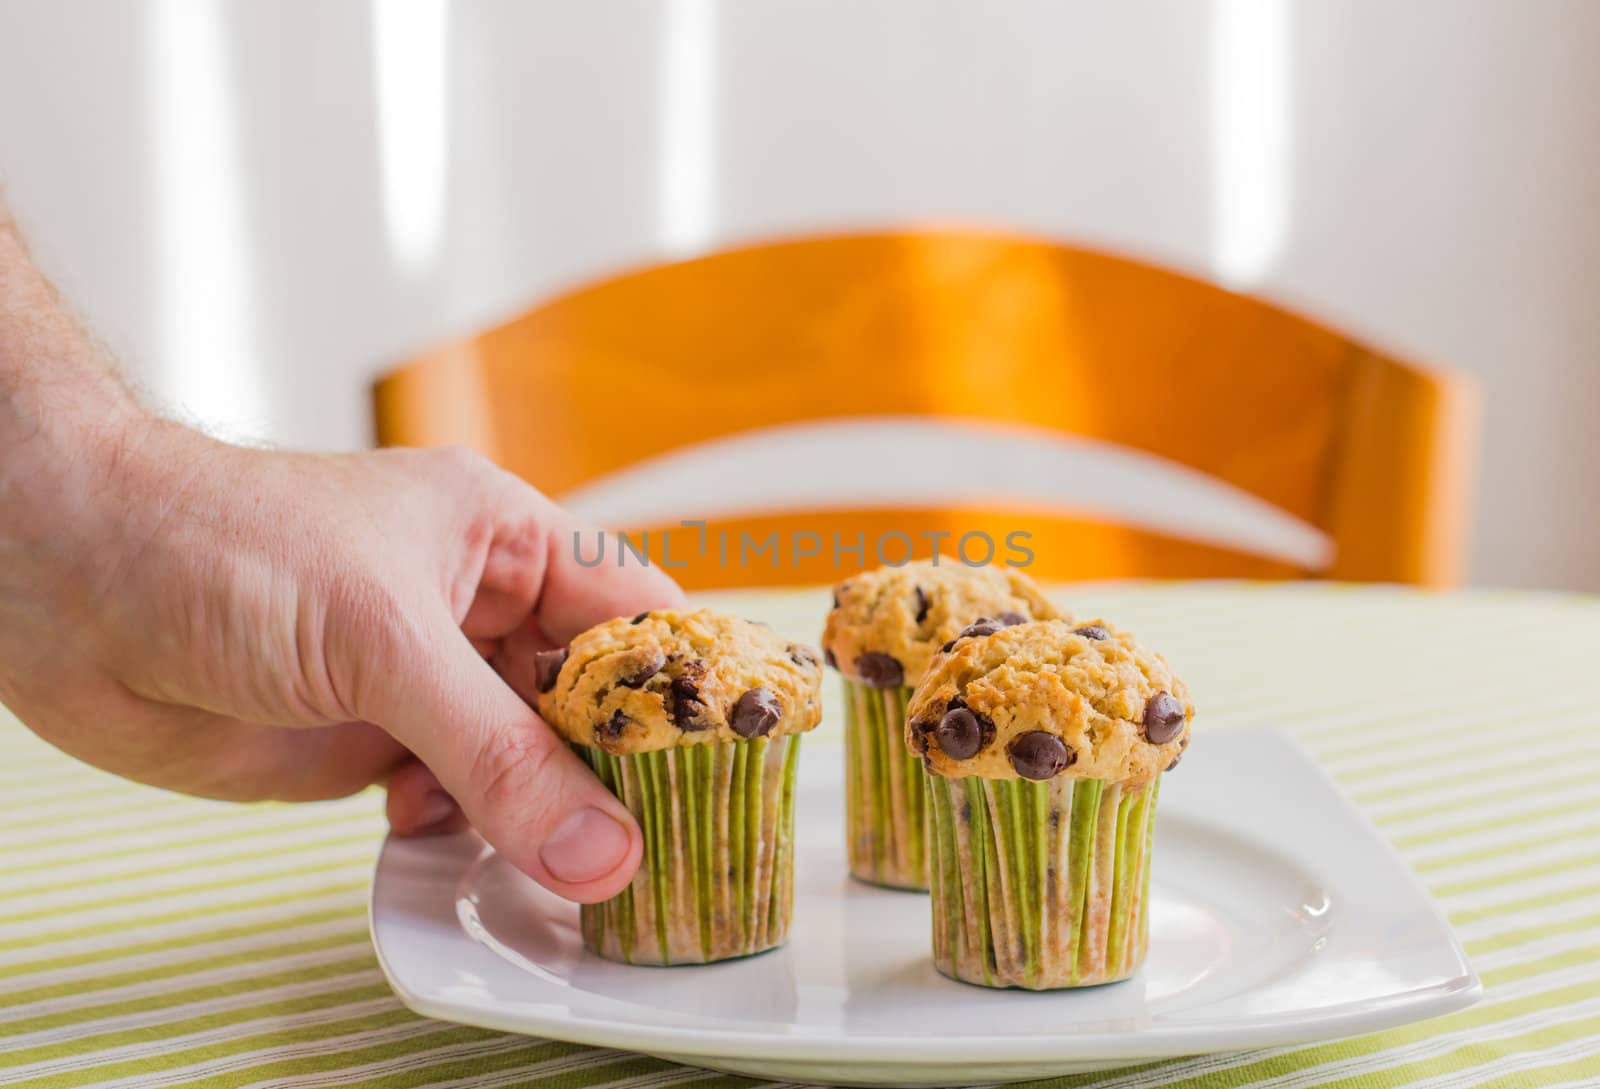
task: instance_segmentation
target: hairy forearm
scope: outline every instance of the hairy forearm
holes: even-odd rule
[[[116,533],[110,515],[113,497],[127,486],[128,474],[121,470],[131,452],[147,443],[159,424],[143,413],[43,275],[36,268],[16,227],[0,204],[0,629],[0,643],[12,659],[31,657],[42,649],[19,633],[30,631],[42,588],[92,584],[91,559]]]
[[[73,422],[88,417],[129,417],[139,409],[46,278],[35,268],[19,231],[4,206],[0,204],[0,444],[46,430],[51,421]]]
[[[137,405],[47,280],[34,265],[21,236],[5,207],[0,203],[0,473],[10,477],[5,468],[51,460],[67,445],[83,450],[82,444],[115,441],[120,432],[142,416]]]

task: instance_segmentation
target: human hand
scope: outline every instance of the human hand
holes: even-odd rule
[[[464,816],[517,866],[562,896],[591,903],[625,887],[641,856],[641,837],[630,815],[516,693],[529,691],[533,656],[602,619],[682,602],[677,585],[656,568],[579,568],[572,554],[573,517],[526,484],[468,452],[400,450],[325,456],[240,449],[134,412],[74,428],[45,427],[0,463],[0,700],[44,738],[87,762],[132,779],[204,796],[242,800],[328,798],[386,780],[390,823],[401,834],[458,828]]]

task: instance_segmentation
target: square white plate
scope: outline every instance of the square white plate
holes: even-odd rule
[[[1482,989],[1448,926],[1409,870],[1328,778],[1288,738],[1268,730],[1209,734],[1162,783],[1154,861],[1152,943],[1145,968],[1129,981],[1089,989],[1043,993],[990,990],[944,979],[930,965],[928,897],[868,887],[846,877],[839,747],[802,751],[797,820],[798,860],[794,922],[787,947],[742,961],[666,969],[610,964],[582,950],[575,907],[543,891],[470,835],[386,843],[378,864],[371,905],[371,930],[383,969],[403,1002],[421,1014],[492,1028],[641,1052],[695,1065],[767,1077],[851,1084],[945,1085],[1016,1080],[1187,1055],[1345,1037],[1447,1013],[1475,1002]]]

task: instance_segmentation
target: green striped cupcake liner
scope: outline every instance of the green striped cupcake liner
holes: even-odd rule
[[[875,688],[844,679],[845,699],[846,822],[850,873],[858,879],[881,886],[924,891],[928,889],[927,838],[927,775],[920,759],[908,751],[904,734],[905,711],[913,690],[909,687]]]
[[[632,755],[615,755],[587,747],[577,748],[602,781],[632,812],[643,831],[644,855],[637,875],[621,894],[605,902],[580,908],[581,931],[587,948],[605,958],[637,965],[701,964],[754,954],[779,946],[786,940],[792,915],[795,784],[799,741],[798,735],[744,741],[699,743]]]
[[[931,777],[929,782],[933,841],[932,876],[933,948],[936,967],[947,976],[975,984],[1040,990],[1094,985],[1124,979],[1140,967],[1148,947],[1150,862],[1159,779],[1140,786],[1061,777],[1047,782]]]

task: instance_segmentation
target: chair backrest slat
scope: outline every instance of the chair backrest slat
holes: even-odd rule
[[[1060,548],[1040,549],[1037,573],[1051,578],[1148,575],[1331,576],[1430,583],[1448,582],[1460,572],[1473,417],[1470,390],[1460,379],[1423,371],[1276,307],[1152,265],[1058,244],[963,231],[908,231],[770,243],[630,273],[558,298],[490,332],[430,354],[381,379],[375,390],[379,441],[388,444],[474,446],[555,496],[693,444],[806,421],[893,416],[1006,424],[1111,444],[1186,466],[1246,492],[1330,535],[1336,558],[1316,571],[1129,526],[1098,524],[1073,511],[1029,511],[1028,520]],[[806,512],[803,526],[965,526],[997,516],[981,504],[952,503],[938,510]],[[831,579],[836,569],[813,562],[769,570],[693,565],[680,576],[692,586]],[[721,525],[748,528],[803,516],[760,512]]]

